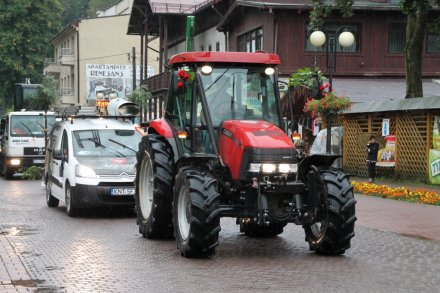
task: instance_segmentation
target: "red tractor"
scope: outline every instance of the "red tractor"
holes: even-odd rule
[[[276,70],[280,61],[278,55],[263,53],[219,52],[188,52],[175,55],[168,61],[171,69],[168,96],[163,118],[148,122],[148,134],[142,138],[137,156],[136,201],[137,221],[140,233],[147,238],[169,238],[174,236],[181,254],[186,257],[211,256],[219,243],[220,217],[236,217],[241,232],[251,237],[279,235],[288,223],[302,225],[311,250],[321,254],[342,254],[349,248],[351,239],[354,235],[355,205],[353,190],[348,177],[342,170],[330,167],[338,155],[312,155],[299,162],[294,144],[283,130]]]

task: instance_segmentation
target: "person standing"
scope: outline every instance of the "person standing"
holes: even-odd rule
[[[367,156],[368,174],[369,178],[369,182],[374,182],[375,177],[376,173],[376,169],[377,157],[379,148],[379,144],[375,141],[375,136],[371,136],[367,145],[368,152]]]

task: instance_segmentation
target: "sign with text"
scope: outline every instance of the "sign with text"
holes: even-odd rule
[[[390,135],[390,119],[383,119],[382,124],[382,136],[385,136],[383,137]]]

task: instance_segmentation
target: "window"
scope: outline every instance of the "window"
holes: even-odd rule
[[[357,24],[348,24],[332,23],[328,23],[324,25],[323,31],[327,33],[326,34],[328,39],[323,47],[319,48],[312,45],[309,40],[309,36],[311,32],[309,32],[310,25],[306,25],[305,32],[306,40],[306,44],[305,51],[310,52],[325,52],[325,45],[330,41],[330,45],[335,41],[336,52],[360,52],[360,26]],[[353,33],[355,40],[352,46],[348,47],[343,47],[339,45],[339,42],[335,35],[336,33],[341,27],[348,27],[349,31]],[[343,30],[340,30],[339,34],[343,32]]]
[[[391,23],[389,27],[389,39],[388,43],[389,53],[403,53],[405,45],[406,39],[406,30],[405,26],[407,26],[403,23]]]
[[[201,45],[200,47],[200,51],[204,51],[204,45]]]
[[[216,42],[216,51],[220,51],[220,42]]]
[[[212,51],[212,47],[210,43],[208,46],[208,51]]]
[[[242,35],[238,37],[238,51],[245,52],[254,52],[258,50],[263,50],[263,32],[262,28],[258,28]]]
[[[440,53],[440,34],[433,31],[428,31],[427,38],[427,52],[430,53]]]

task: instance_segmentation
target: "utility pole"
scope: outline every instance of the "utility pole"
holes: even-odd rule
[[[132,93],[136,88],[136,56],[135,47],[132,47],[132,67],[133,72],[132,74],[133,78]]]

